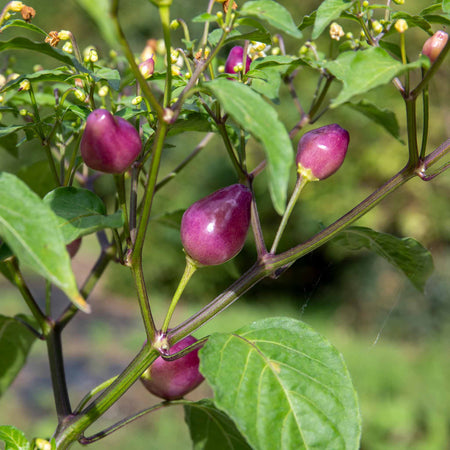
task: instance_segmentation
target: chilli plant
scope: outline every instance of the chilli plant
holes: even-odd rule
[[[421,291],[433,267],[430,253],[413,238],[403,239],[352,224],[410,179],[432,180],[448,168],[449,138],[435,148],[429,148],[429,85],[447,55],[450,45],[443,28],[450,23],[450,1],[435,2],[414,15],[402,10],[401,1],[324,0],[315,11],[295,19],[280,2],[269,0],[205,0],[205,12],[195,17],[196,28],[181,18],[171,19],[172,0],[150,0],[164,32],[161,41],[149,40],[140,57],[134,52],[121,25],[120,1],[90,2],[89,11],[116,45],[106,58],[93,46],[81,51],[71,30],[44,30],[36,25],[35,15],[46,13],[16,0],[5,4],[0,17],[2,64],[0,145],[14,157],[32,147],[43,156],[30,176],[0,172],[0,271],[19,291],[31,314],[0,318],[0,393],[4,392],[24,364],[31,345],[37,339],[46,343],[57,419],[53,435],[27,438],[21,430],[9,425],[0,426],[0,438],[8,449],[67,449],[75,442],[93,443],[138,418],[164,407],[182,406],[195,448],[260,449],[358,449],[362,427],[357,397],[341,354],[323,337],[300,320],[279,317],[257,321],[231,333],[218,332],[198,338],[203,326],[263,279],[275,279],[298,260],[334,238],[350,248],[373,248],[407,275]],[[107,267],[116,263],[132,273],[136,301],[146,338],[124,370],[90,390],[76,407],[70,401],[64,366],[62,336],[67,325],[97,311],[88,298]],[[348,212],[303,242],[294,242],[279,252],[279,245],[290,216],[307,184],[332,183],[336,170],[346,170],[345,157],[353,153],[351,133],[336,123],[340,106],[349,106],[383,127],[406,146],[404,167]],[[152,264],[151,256],[143,260],[144,245],[154,226],[154,198],[203,150],[213,135],[219,136],[225,161],[235,174],[214,192],[206,192],[178,218],[180,261],[185,261],[185,270],[163,317],[155,317],[151,286],[146,283],[143,264]],[[206,266],[219,266],[239,253],[249,233],[253,235],[253,259],[237,280],[182,323],[174,323],[173,314],[191,277]],[[161,397],[161,401],[93,435],[87,431],[139,379],[141,388]],[[257,180],[266,180],[273,207],[280,217],[272,243],[264,236],[253,185]],[[101,249],[85,281],[76,280],[70,263],[83,237],[95,233]],[[394,113],[363,98],[368,91],[391,84],[404,102],[405,136],[401,135]],[[184,138],[185,155],[169,174],[159,172],[173,135],[192,131],[206,133],[200,142],[191,144],[193,133]],[[13,53],[18,50],[45,56],[56,68],[37,67],[25,73],[15,73]],[[279,117],[279,90],[287,92],[282,101],[294,102],[296,116],[288,130]],[[41,300],[30,290],[24,267],[44,278],[47,287]],[[194,402],[183,397],[205,379],[213,391],[213,398]],[[105,204],[95,181],[110,176],[116,201]],[[315,92],[305,96],[297,76],[307,70],[317,78]],[[67,295],[67,306],[58,316],[52,307],[52,285]],[[261,146],[261,159],[249,158],[249,144]],[[407,40],[411,32],[423,36],[419,48]],[[290,193],[289,177],[296,175],[296,184]],[[35,177],[46,178],[37,189]]]

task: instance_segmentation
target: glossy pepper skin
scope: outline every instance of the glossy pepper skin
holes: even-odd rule
[[[145,371],[141,377],[141,381],[148,391],[157,396],[166,400],[173,400],[181,398],[188,393],[197,387],[204,379],[199,370],[198,348],[179,358],[173,361],[166,361],[162,357],[158,357],[150,367]],[[188,336],[183,339],[171,347],[170,352],[172,354],[176,353],[193,344],[198,341],[192,336]]]
[[[446,32],[439,30],[432,36],[426,40],[423,46],[422,54],[428,57],[432,64],[436,60],[448,41],[448,35]]]
[[[136,159],[141,151],[142,145],[139,135],[135,128],[128,122],[124,119],[113,115],[108,111],[104,109],[96,109],[90,113],[87,119],[85,128],[80,145],[81,156],[88,167],[106,173],[119,174],[124,172]]]
[[[321,180],[330,176],[338,170],[344,161],[348,147],[349,141],[349,133],[337,124],[331,124],[320,128],[309,131],[303,135],[298,144],[298,148],[296,158],[296,162],[299,169],[299,173],[305,174],[309,172],[312,180]]]
[[[181,239],[186,253],[197,263],[205,266],[222,264],[236,255],[243,248],[249,226],[252,196],[251,191],[245,186],[241,184],[235,184],[217,191],[191,205],[184,213],[181,224]]]
[[[243,63],[243,56],[244,48],[240,46],[234,46],[230,51],[225,64],[225,73],[231,74],[235,75],[236,73],[235,69],[238,65]],[[251,60],[247,55],[246,60],[246,65],[244,73],[247,73],[250,68]]]

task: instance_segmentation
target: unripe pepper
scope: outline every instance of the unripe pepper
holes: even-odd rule
[[[422,54],[428,57],[432,64],[436,60],[448,41],[448,34],[443,31],[437,31],[434,35],[427,39],[423,45]]]
[[[104,109],[96,109],[90,113],[87,119],[85,128],[80,145],[81,156],[88,167],[103,172],[117,174],[123,173],[136,159],[141,151],[142,145],[139,135],[135,128],[131,124],[121,117],[114,116],[108,111]]]
[[[331,124],[305,133],[299,141],[296,159],[299,174],[312,180],[321,180],[327,178],[337,171],[342,164],[346,154],[349,142],[349,133],[337,124]]]
[[[224,263],[236,255],[243,247],[250,222],[250,210],[252,198],[251,191],[245,186],[241,184],[235,184],[217,191],[191,205],[184,213],[181,224],[181,239],[186,253],[197,263],[201,265],[216,265]]]
[[[150,367],[145,371],[141,377],[142,382],[148,391],[161,398],[168,400],[173,400],[181,398],[188,393],[197,387],[204,379],[199,370],[198,348],[175,360],[171,361],[164,360],[162,357],[158,357]],[[178,352],[193,344],[198,341],[192,336],[188,336],[183,339],[172,346],[170,350],[171,354]]]

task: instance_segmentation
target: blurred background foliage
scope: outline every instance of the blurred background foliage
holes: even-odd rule
[[[332,242],[300,260],[278,279],[263,281],[220,317],[198,332],[198,336],[217,331],[231,331],[248,322],[273,315],[287,315],[304,320],[324,334],[343,354],[359,394],[363,418],[363,449],[446,449],[450,440],[450,350],[450,177],[448,171],[429,184],[413,179],[357,223],[379,231],[416,238],[432,252],[436,268],[423,294],[416,291],[399,272],[375,255],[365,252],[350,253]],[[401,168],[407,158],[407,147],[348,107],[343,106],[326,114],[314,127],[336,122],[350,131],[351,140],[347,158],[342,168],[328,180],[307,186],[295,210],[279,250],[304,240],[345,213]],[[69,383],[74,404],[89,389],[118,372],[134,354],[144,338],[130,274],[119,265],[110,268],[93,295],[94,314],[77,318],[69,327],[64,342]],[[51,434],[55,421],[44,346],[37,342],[27,365],[10,390],[0,401],[0,422],[16,425],[31,435]],[[161,190],[154,205],[154,216],[184,210],[194,201],[236,180],[221,140],[216,136],[193,162],[178,176]],[[149,233],[145,253],[145,274],[158,319],[162,317],[182,273],[184,258],[177,229],[154,220]],[[179,448],[188,431],[182,424],[182,411],[172,408],[139,420],[131,426],[92,446],[99,449]],[[95,44],[102,59],[109,54],[109,47],[85,8],[99,7],[105,2],[28,0],[37,12],[34,23],[47,31],[69,29],[77,38],[80,48]],[[254,259],[253,241],[250,237],[239,257],[224,266],[205,268],[192,279],[176,312],[175,320],[183,320],[226,288]],[[162,34],[156,9],[145,0],[125,0],[121,6],[121,20],[133,50],[139,55],[149,38],[159,39]],[[429,151],[449,137],[450,125],[449,80],[450,64],[447,60],[430,86],[431,113]],[[204,134],[190,133],[169,138],[160,174],[165,175],[196,146]],[[254,184],[266,241],[271,243],[279,220],[271,205],[264,172]],[[137,384],[102,421],[104,425],[150,405],[153,400]],[[39,143],[25,144],[16,159],[1,149],[0,169],[17,173],[20,168],[45,159]],[[402,138],[406,140],[403,102],[392,85],[368,93],[366,98],[380,106],[396,111]],[[190,19],[206,9],[207,1],[185,2],[174,0],[172,18],[181,17],[188,22],[192,36],[200,35],[202,24],[190,24]],[[35,63],[54,68],[55,63],[26,52],[0,55],[0,69],[7,66],[6,58],[14,58],[16,71],[27,74]],[[94,237],[84,239],[81,252],[73,261],[80,281],[96,257],[97,243]],[[301,103],[308,105],[316,85],[317,73],[303,67],[295,81]],[[286,87],[282,87],[277,109],[289,130],[299,119]],[[3,315],[25,311],[19,296],[1,279]],[[297,23],[319,5],[319,1],[279,1],[289,9]],[[417,57],[427,36],[420,28],[407,31],[408,54],[412,60]],[[109,177],[101,177],[96,184],[97,192],[111,205],[114,186]],[[250,168],[261,160],[262,152],[257,143],[249,141]],[[406,8],[412,15],[426,6],[422,0],[406,0]],[[286,38],[287,52],[297,53],[302,43]],[[319,50],[328,51],[329,40],[325,35],[316,42]],[[190,397],[196,399],[211,393],[204,385]],[[355,31],[349,21],[339,20],[345,31]],[[8,39],[19,32],[8,30],[0,39]],[[175,31],[175,45],[180,44],[181,31]],[[341,87],[336,83],[330,94],[336,94]],[[36,292],[45,288],[36,282]],[[311,29],[303,32],[308,40]]]

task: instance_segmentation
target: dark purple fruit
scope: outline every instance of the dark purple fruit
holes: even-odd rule
[[[70,243],[66,245],[66,248],[71,258],[75,258],[74,257],[77,253],[81,245],[82,238],[81,237],[76,239]]]
[[[86,125],[80,146],[81,156],[88,167],[102,172],[118,174],[123,173],[137,158],[141,150],[142,144],[138,133],[134,127],[124,119],[119,117],[114,116],[108,111],[104,109],[98,109],[91,112],[87,119]]]
[[[181,224],[181,238],[185,251],[193,260],[201,265],[216,265],[224,263],[235,256],[243,247],[250,222],[252,193],[248,188],[241,184],[235,184],[217,191],[191,205],[184,213]]]
[[[150,367],[145,371],[141,377],[142,382],[148,391],[161,398],[168,400],[173,400],[181,398],[188,393],[197,387],[204,379],[199,370],[198,348],[179,358],[173,361],[166,361],[162,357],[158,357]],[[193,344],[198,341],[192,336],[188,336],[183,339],[171,347],[170,354],[176,353]]]
[[[235,74],[241,70],[238,69],[243,67],[243,55],[244,49],[240,46],[234,46],[230,51],[227,59],[225,65],[225,73],[236,75]],[[244,73],[248,72],[251,63],[251,59],[246,55],[246,65]]]
[[[337,171],[342,164],[346,154],[349,142],[349,133],[337,124],[331,124],[308,132],[303,135],[298,144],[296,160],[299,172],[304,176],[308,176],[313,180],[321,180],[327,178]]]
[[[422,54],[428,57],[432,63],[437,59],[442,50],[445,46],[448,40],[448,34],[443,31],[437,31],[434,35],[427,39],[423,45]]]

